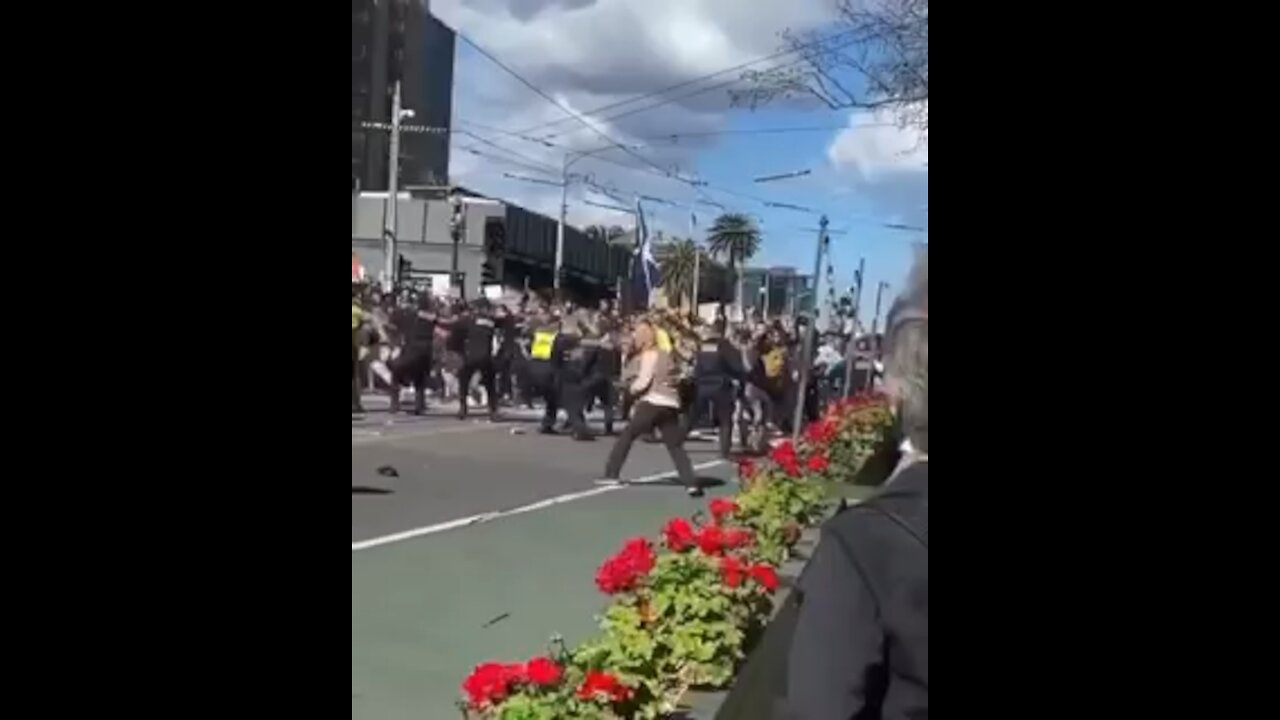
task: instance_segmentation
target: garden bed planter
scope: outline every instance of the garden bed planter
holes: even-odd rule
[[[821,530],[815,526],[804,531],[794,549],[792,557],[781,566],[779,573],[783,583],[775,598],[775,606],[764,632],[748,652],[748,657],[741,667],[731,687],[726,690],[692,690],[681,700],[679,712],[672,716],[674,720],[767,720],[771,718],[771,696],[776,687],[773,670],[781,663],[785,664],[791,636],[789,623],[775,623],[788,606],[792,593],[817,545]]]

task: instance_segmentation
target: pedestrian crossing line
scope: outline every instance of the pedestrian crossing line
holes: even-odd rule
[[[352,543],[351,548],[353,553],[459,529],[487,523],[504,518],[521,515],[608,493],[626,489],[628,485],[639,485],[652,484],[677,476],[675,470],[625,481],[626,485],[597,487],[582,491],[564,494],[508,510],[488,512],[368,540]],[[693,470],[700,471],[728,463],[724,460],[719,459],[694,465]]]

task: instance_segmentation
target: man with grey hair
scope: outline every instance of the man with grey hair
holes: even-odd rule
[[[799,582],[800,605],[788,662],[786,696],[778,717],[795,720],[928,720],[928,260],[926,248],[920,255],[903,292],[890,312],[886,337],[886,387],[906,439],[903,462],[886,487],[873,498],[832,519],[823,529],[822,540]]]

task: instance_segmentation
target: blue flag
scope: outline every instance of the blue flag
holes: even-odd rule
[[[652,290],[661,285],[662,281],[659,267],[654,258],[652,244],[647,227],[641,202],[637,197],[636,206],[637,225],[636,238],[636,245],[631,272],[631,293],[634,308],[640,310],[647,309],[649,297]]]

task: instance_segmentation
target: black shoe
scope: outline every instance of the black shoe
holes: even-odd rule
[[[687,494],[692,498],[701,498],[705,496],[705,493],[701,487],[693,486],[687,488]]]
[[[572,438],[576,441],[583,442],[593,442],[596,440],[595,436],[588,433],[574,433]]]

